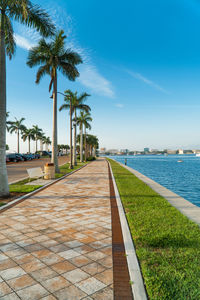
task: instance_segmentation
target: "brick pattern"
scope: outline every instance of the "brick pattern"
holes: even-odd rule
[[[107,162],[101,159],[90,164],[83,169],[75,173],[31,197],[1,214],[0,219],[1,232],[0,237],[0,299],[26,299],[44,299],[48,300],[59,299],[113,299],[112,235],[111,226],[110,192]]]
[[[115,300],[121,300],[125,299],[128,300],[132,300],[133,298],[130,279],[127,262],[122,232],[119,215],[113,184],[110,170],[110,166],[109,169],[110,191],[111,204],[112,224],[112,241],[113,263],[113,275],[114,297]],[[104,276],[104,280],[107,277],[102,273],[97,276]]]

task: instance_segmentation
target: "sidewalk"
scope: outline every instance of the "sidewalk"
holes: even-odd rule
[[[40,192],[21,203],[0,214],[0,224],[1,228],[0,241],[0,299],[6,300],[10,299],[35,300],[39,299],[48,300],[59,299],[63,300],[74,299],[87,299],[108,300],[113,299],[113,273],[110,193],[109,178],[107,162],[102,159],[89,164],[79,171]]]

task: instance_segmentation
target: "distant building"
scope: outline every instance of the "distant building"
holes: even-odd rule
[[[184,154],[184,151],[182,149],[178,149],[177,152],[177,154]]]
[[[118,150],[116,149],[110,149],[106,151],[106,153],[110,153],[110,154],[114,155],[118,154]]]
[[[121,149],[120,152],[122,154],[128,154],[129,152],[129,150],[127,149]]]
[[[175,150],[171,150],[167,149],[166,152],[168,154],[176,154],[177,151]]]
[[[144,148],[144,152],[150,152],[150,148]]]
[[[106,148],[100,148],[100,152],[101,154],[105,154],[106,150]]]

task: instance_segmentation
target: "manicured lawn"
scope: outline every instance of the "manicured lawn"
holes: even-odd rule
[[[158,194],[127,170],[112,160],[108,159],[111,164],[112,168],[124,208],[134,242],[141,267],[148,295],[150,299],[159,300],[164,299],[175,300],[200,299],[200,228],[168,203],[165,199]]]

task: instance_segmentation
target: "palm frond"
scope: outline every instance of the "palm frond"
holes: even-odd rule
[[[67,104],[62,104],[59,109],[59,111],[66,110],[70,108],[70,104],[69,104],[65,103]]]
[[[45,74],[50,74],[50,66],[48,65],[44,65],[40,67],[37,72],[36,77],[36,83],[38,84],[42,78]]]
[[[5,40],[6,54],[8,55],[9,59],[13,59],[12,58],[15,53],[16,48],[16,44],[14,38],[13,31],[13,27],[11,22],[8,16],[6,14],[5,16],[4,22],[5,34]]]
[[[63,53],[64,54],[60,56],[60,61],[64,62],[68,63],[67,62],[71,64],[76,65],[83,63],[81,56],[76,52],[70,49],[68,49]]]
[[[46,42],[45,39],[41,39],[38,44],[37,46],[33,47],[29,50],[27,61],[27,65],[32,68],[34,66],[36,66],[42,64],[48,63],[48,62],[50,58],[51,44]]]
[[[55,30],[55,27],[50,18],[48,14],[38,5],[34,5],[30,2],[32,1],[24,0],[17,0],[13,1],[10,1],[9,10],[9,14],[14,20],[26,25],[29,27],[35,28],[38,31],[45,37],[47,37],[54,34]]]
[[[75,81],[76,78],[79,77],[79,73],[76,67],[73,65],[69,63],[63,62],[61,62],[58,66],[59,71],[71,81]]]

